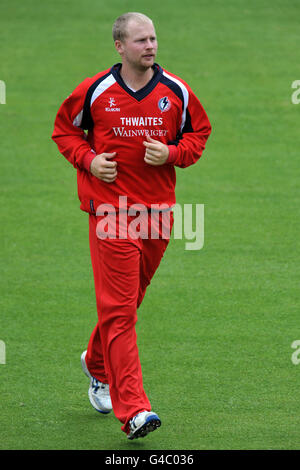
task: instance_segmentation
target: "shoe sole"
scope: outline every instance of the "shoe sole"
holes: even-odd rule
[[[139,438],[142,438],[148,435],[149,433],[154,431],[161,426],[161,422],[159,418],[157,417],[153,417],[149,416],[144,424],[133,433],[132,435],[128,436],[128,439],[131,440]]]

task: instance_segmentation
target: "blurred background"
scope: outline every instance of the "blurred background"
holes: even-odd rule
[[[1,252],[0,339],[6,346],[6,364],[0,364],[0,449],[299,449],[299,388],[300,366],[291,361],[293,341],[300,340],[299,307],[299,202],[300,104],[292,104],[293,82],[300,79],[299,42],[300,3],[296,0],[227,0],[152,1],[52,0],[45,2],[34,0],[0,0],[0,79],[6,84],[6,104],[0,104],[1,178]],[[197,164],[184,170],[177,169],[177,202],[181,204],[205,204],[205,242],[202,251],[185,251],[185,240],[173,240],[140,308],[137,328],[145,388],[163,423],[160,430],[141,442],[128,443],[116,418],[99,416],[90,407],[87,396],[87,383],[80,369],[80,355],[97,320],[89,253],[87,215],[79,210],[75,170],[59,153],[51,138],[55,116],[61,103],[83,79],[120,62],[111,38],[113,20],[126,11],[140,11],[153,18],[159,43],[157,63],[188,82],[207,111],[213,130],[202,158]]]

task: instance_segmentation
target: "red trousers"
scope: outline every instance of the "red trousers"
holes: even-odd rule
[[[134,239],[129,236],[125,239],[121,238],[111,239],[100,239],[96,232],[99,217],[89,215],[89,232],[91,259],[93,268],[97,307],[98,321],[91,335],[88,346],[86,358],[87,366],[91,374],[103,383],[109,383],[112,404],[115,415],[123,425],[121,429],[127,433],[129,420],[142,410],[151,411],[151,406],[143,387],[142,371],[138,351],[135,326],[137,319],[137,309],[141,304],[147,288],[163,256],[169,240],[162,238]],[[150,225],[150,215],[146,214],[147,220]]]

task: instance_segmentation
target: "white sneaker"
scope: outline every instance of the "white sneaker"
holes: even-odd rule
[[[87,367],[85,359],[87,351],[84,351],[81,356],[81,363],[83,371],[90,380],[90,384],[88,394],[90,402],[95,409],[99,412],[106,414],[110,413],[112,410],[112,405],[109,390],[109,385],[101,382],[91,375]]]
[[[139,413],[129,421],[129,426],[130,430],[128,434],[127,433],[127,438],[131,440],[136,438],[145,437],[148,433],[153,431],[157,429],[157,428],[161,426],[161,421],[156,413],[144,411]]]

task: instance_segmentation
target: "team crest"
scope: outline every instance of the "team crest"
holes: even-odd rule
[[[166,96],[162,98],[161,98],[158,103],[158,106],[161,111],[161,112],[165,112],[169,110],[171,106],[171,103],[168,97]]]

